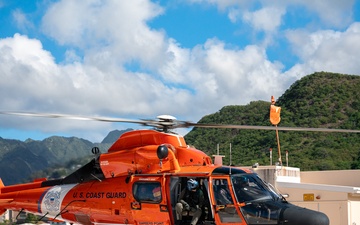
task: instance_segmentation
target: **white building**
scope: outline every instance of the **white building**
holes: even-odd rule
[[[299,168],[275,166],[262,166],[252,169],[268,182],[272,184],[283,194],[288,195],[287,200],[293,204],[325,213],[330,218],[330,225],[360,225],[360,170],[345,170],[323,171],[313,171],[301,172]]]
[[[0,221],[1,223],[7,221],[11,220],[10,219],[10,214],[9,216],[10,213],[8,209],[4,214],[0,216]]]

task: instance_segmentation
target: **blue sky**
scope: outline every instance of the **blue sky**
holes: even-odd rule
[[[107,116],[136,119],[141,118],[154,118],[158,115],[169,114],[181,119],[195,122],[205,115],[213,113],[227,105],[245,105],[252,101],[261,100],[269,101],[272,94],[278,99],[297,79],[317,71],[324,71],[360,75],[360,11],[360,1],[346,0],[313,1],[307,0],[253,1],[243,0],[188,0],[150,1],[144,0],[122,1],[108,1],[94,0],[74,1],[70,0],[48,1],[0,0],[0,73],[1,111],[21,111],[74,114],[88,116]],[[112,129],[125,129],[133,125],[37,118],[28,118],[0,115],[0,137],[23,140],[30,138],[38,140],[54,135],[77,136],[93,141],[101,141]]]

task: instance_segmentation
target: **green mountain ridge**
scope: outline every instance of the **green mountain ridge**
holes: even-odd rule
[[[360,76],[320,72],[309,75],[294,83],[277,101],[276,105],[281,107],[281,121],[279,126],[300,127],[320,127],[329,128],[360,129]],[[281,156],[284,166],[285,162],[285,151],[289,151],[289,166],[299,167],[304,170],[358,169],[360,164],[360,134],[279,131]],[[275,131],[223,129],[207,129],[195,128],[185,136],[187,142],[211,155],[215,154],[217,144],[219,144],[222,155],[226,155],[224,162],[230,164],[229,146],[232,145],[231,164],[243,166],[250,166],[256,163],[263,165],[270,165],[270,155],[269,148],[273,149],[274,164],[277,159],[277,144]],[[270,126],[269,113],[270,102],[256,101],[244,106],[226,106],[217,112],[202,118],[199,123],[236,124],[259,125]]]
[[[281,121],[279,126],[319,127],[353,129],[360,129],[360,76],[322,72],[318,72],[304,77],[296,82],[278,98],[276,105],[281,107]],[[52,136],[41,141],[36,141],[29,139],[24,142],[16,140],[0,139],[0,176],[6,185],[27,181],[34,178],[49,176],[54,178],[67,174],[78,166],[87,162],[93,157],[91,150],[95,145],[100,148],[101,152],[105,152],[118,137],[128,130],[122,131],[115,130],[109,133],[101,143],[93,143],[87,140],[74,137],[69,138]],[[299,132],[291,131],[279,131],[280,142],[283,164],[285,164],[285,151],[289,152],[289,166],[299,167],[304,170],[360,169],[360,134],[338,133]],[[194,128],[185,137],[188,144],[204,151],[210,156],[215,154],[219,144],[221,155],[225,155],[224,164],[232,164],[242,166],[250,166],[256,163],[263,165],[270,165],[269,154],[269,148],[273,149],[273,165],[277,160],[277,144],[275,131],[227,129],[203,128]],[[237,105],[225,106],[217,112],[203,117],[198,123],[234,124],[270,126],[269,113],[270,102],[260,101],[255,101],[245,105]]]
[[[69,138],[53,136],[40,141],[28,140],[24,142],[13,140],[0,139],[1,148],[0,149],[0,176],[5,184],[12,184],[25,181],[31,174],[37,171],[45,169],[59,163],[68,161],[72,158],[80,158],[85,156],[91,154],[91,149],[94,145],[89,141],[73,137]],[[2,147],[5,142],[8,149],[4,150]]]
[[[36,178],[48,176],[53,173],[56,175],[60,176],[70,172],[72,166],[86,163],[93,157],[91,150],[95,146],[100,148],[101,152],[106,152],[109,147],[118,139],[121,134],[129,130],[129,129],[121,131],[117,130],[112,131],[105,137],[101,143],[93,143],[87,140],[75,137],[67,137],[53,136],[40,141],[29,139],[23,142],[18,140],[4,139],[0,137],[0,177],[6,185],[29,181],[29,178]]]

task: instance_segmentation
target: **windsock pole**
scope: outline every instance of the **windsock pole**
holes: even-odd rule
[[[280,166],[282,166],[282,160],[280,146],[279,136],[278,132],[277,125],[275,125],[276,129],[276,137],[277,141],[278,153]]]
[[[281,166],[282,164],[281,154],[280,145],[279,136],[277,126],[280,121],[280,115],[281,107],[279,107],[275,106],[275,101],[274,96],[271,96],[270,114],[270,121],[275,127],[276,135],[278,150],[279,162]]]

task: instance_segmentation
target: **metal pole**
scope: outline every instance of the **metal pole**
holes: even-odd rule
[[[281,151],[280,148],[279,134],[278,133],[277,125],[275,125],[276,129],[276,136],[277,140],[278,150],[279,162],[282,167]]]

